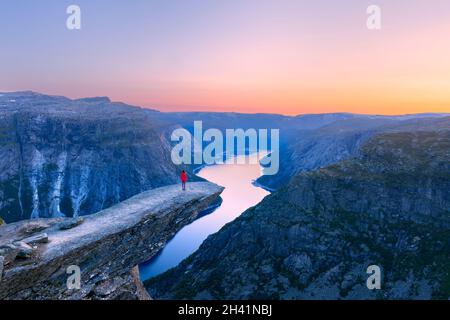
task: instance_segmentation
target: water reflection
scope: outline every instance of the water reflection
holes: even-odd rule
[[[226,164],[212,166],[203,168],[197,175],[226,188],[222,194],[223,203],[216,211],[197,220],[180,230],[170,242],[166,246],[158,256],[140,266],[140,271],[142,280],[146,280],[162,273],[178,264],[184,259],[197,250],[203,241],[210,235],[218,231],[227,223],[232,221],[247,209],[259,203],[269,192],[253,185],[252,182],[262,175],[261,167],[257,164],[249,164],[253,162],[247,160],[247,164],[235,165],[237,159],[233,158],[228,160]],[[250,154],[249,158],[253,160],[258,156]]]

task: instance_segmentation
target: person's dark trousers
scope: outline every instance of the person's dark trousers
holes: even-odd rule
[[[182,190],[185,191],[186,189],[186,183],[184,182],[182,182]]]

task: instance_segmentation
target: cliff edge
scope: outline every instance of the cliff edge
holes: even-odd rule
[[[142,193],[98,213],[81,218],[60,218],[31,220],[0,226],[0,299],[149,299],[140,282],[136,266],[154,256],[177,231],[192,221],[218,198],[224,188],[208,182],[188,183],[188,190],[183,193],[178,185],[167,186]],[[68,289],[67,282],[73,271],[74,266],[81,269],[81,289]]]

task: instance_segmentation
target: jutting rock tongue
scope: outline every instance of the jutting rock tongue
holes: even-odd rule
[[[101,212],[82,218],[63,218],[41,219],[34,221],[24,221],[0,226],[0,250],[2,277],[0,284],[0,299],[136,299],[143,298],[143,291],[135,267],[139,264],[153,257],[178,230],[195,219],[219,197],[224,188],[208,182],[196,182],[188,184],[188,191],[184,193],[178,185],[167,186],[142,193]],[[81,272],[81,290],[69,290],[67,286],[67,269],[72,266],[79,267]]]

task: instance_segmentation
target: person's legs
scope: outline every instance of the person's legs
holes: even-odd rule
[[[182,182],[182,190],[185,191],[186,189],[186,183],[184,182]]]

